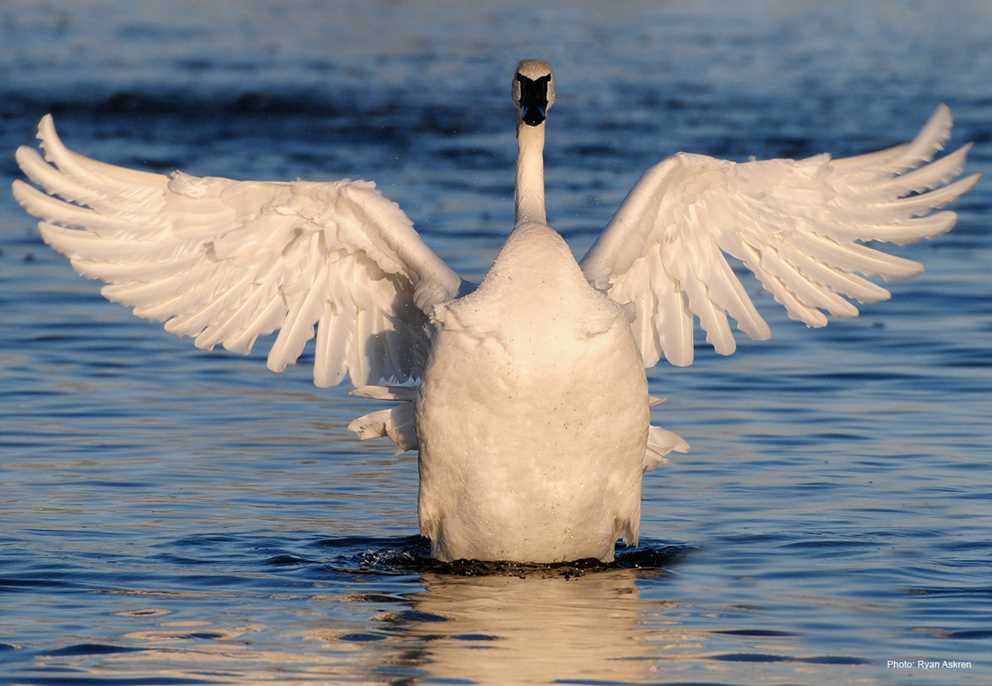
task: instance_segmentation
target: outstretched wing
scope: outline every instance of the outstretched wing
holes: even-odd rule
[[[743,262],[793,318],[815,328],[827,325],[825,312],[838,317],[857,317],[859,310],[842,295],[865,303],[889,299],[889,292],[863,277],[904,278],[920,273],[923,265],[861,245],[868,240],[906,244],[951,230],[957,216],[951,211],[929,214],[972,188],[979,179],[978,173],[950,183],[961,173],[970,144],[927,165],[947,139],[953,122],[948,107],[941,105],[913,142],[871,154],[836,160],[825,154],[802,160],[775,159],[740,164],[682,152],[648,170],[627,197],[610,224],[580,263],[588,281],[619,303],[631,303],[635,318],[631,326],[647,367],[655,365],[662,356],[680,367],[693,362],[693,317],[698,318],[708,341],[719,354],[731,355],[737,347],[726,316],[736,319],[737,327],[755,339],[767,339],[771,333],[725,259],[724,252]]]
[[[133,307],[137,316],[165,322],[166,331],[195,338],[196,347],[209,349],[217,345],[246,354],[259,336],[280,330],[268,356],[268,367],[277,373],[296,361],[317,330],[313,381],[320,387],[337,385],[348,373],[356,386],[387,379],[404,380],[421,373],[430,339],[424,310],[457,294],[461,280],[427,247],[400,208],[377,191],[371,182],[345,180],[327,183],[244,182],[212,177],[197,178],[178,172],[168,176],[125,169],[89,159],[66,149],[56,134],[51,117],[46,115],[38,127],[45,160],[32,148],[20,147],[16,158],[25,174],[51,196],[19,180],[13,183],[14,196],[27,211],[42,220],[38,225],[45,242],[68,257],[80,274],[110,282],[101,291],[106,298]]]

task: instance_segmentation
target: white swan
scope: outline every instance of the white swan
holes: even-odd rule
[[[196,346],[248,352],[258,336],[280,330],[267,361],[276,373],[295,362],[316,331],[314,383],[333,386],[349,374],[358,394],[399,403],[354,421],[350,427],[363,438],[388,435],[401,449],[420,448],[420,525],[438,559],[470,558],[546,562],[592,557],[610,561],[618,538],[637,544],[642,475],[688,445],[674,433],[649,425],[651,404],[643,371],[664,357],[677,366],[693,360],[693,316],[719,354],[736,349],[727,314],[752,338],[766,339],[771,333],[723,256],[726,252],[743,262],[792,317],[816,328],[827,323],[824,311],[843,318],[859,312],[844,296],[868,302],[887,299],[890,293],[858,274],[905,278],[923,271],[920,264],[861,245],[865,241],[908,243],[950,230],[956,214],[930,211],[957,198],[978,182],[977,174],[949,183],[962,171],[969,146],[926,165],[950,135],[951,113],[942,105],[913,142],[876,153],[836,160],[825,154],[798,161],[781,159],[738,164],[695,154],[678,154],[651,168],[639,181],[597,242],[579,264],[545,217],[543,165],[546,112],[555,101],[555,79],[545,61],[521,61],[513,82],[513,100],[519,109],[516,226],[482,283],[473,291],[425,245],[404,213],[367,182],[243,182],[175,173],[167,177],[108,165],[68,151],[57,137],[50,115],[38,127],[45,158],[26,146],[17,150],[17,160],[26,175],[51,196],[19,180],[12,185],[15,198],[37,218],[44,241],[68,257],[80,274],[109,281],[102,295],[132,307],[136,315],[165,322],[166,331],[194,337]],[[369,386],[384,380],[423,380],[418,386]]]

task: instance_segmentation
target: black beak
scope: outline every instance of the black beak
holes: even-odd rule
[[[548,87],[550,79],[549,75],[532,80],[518,73],[516,77],[520,85],[520,102],[521,118],[523,122],[531,126],[537,126],[545,121],[548,102]]]

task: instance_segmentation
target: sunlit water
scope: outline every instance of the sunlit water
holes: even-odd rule
[[[5,189],[0,200],[0,684],[380,683],[751,684],[992,683],[992,491],[990,487],[992,188],[986,181],[957,206],[961,225],[947,237],[898,251],[928,264],[925,276],[893,287],[893,301],[863,308],[864,317],[809,332],[761,297],[776,337],[725,360],[700,346],[694,368],[650,370],[651,392],[671,398],[654,419],[686,436],[694,448],[645,480],[642,551],[624,551],[617,566],[534,570],[431,565],[416,530],[416,457],[351,437],[344,426],[375,404],[310,385],[308,364],[276,376],[264,369],[264,348],[247,357],[201,352],[110,303],[43,244]],[[551,116],[547,156],[550,217],[581,255],[643,169],[679,148],[737,159],[869,150],[907,139],[941,100],[951,104],[958,123],[953,142],[976,141],[971,170],[992,171],[992,8],[986,3],[754,3],[634,3],[556,8],[501,2],[473,12],[455,5],[372,3],[162,3],[9,1],[0,6],[0,174],[4,190],[16,173],[12,149],[30,141],[36,120],[51,109],[70,145],[101,159],[141,168],[254,178],[372,178],[407,210],[435,250],[467,278],[482,274],[511,227],[514,144],[509,84],[516,59],[542,55],[557,68],[559,100]],[[887,659],[971,660],[972,670],[889,670]]]

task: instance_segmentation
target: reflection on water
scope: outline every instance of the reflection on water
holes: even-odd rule
[[[55,664],[94,679],[124,673],[141,673],[159,679],[189,677],[191,665],[210,682],[238,683],[345,679],[348,674],[365,673],[384,679],[391,677],[429,677],[441,683],[640,683],[673,671],[658,659],[699,655],[706,644],[704,633],[684,630],[666,616],[676,605],[665,601],[642,602],[636,583],[640,571],[624,569],[569,576],[555,570],[518,575],[458,576],[428,572],[422,576],[423,590],[398,597],[369,594],[353,595],[348,601],[359,604],[355,614],[365,614],[368,604],[386,604],[388,609],[373,612],[365,629],[348,628],[335,619],[320,619],[320,605],[337,598],[309,597],[314,610],[297,614],[298,628],[283,625],[284,636],[272,636],[280,629],[262,624],[227,625],[203,620],[175,620],[166,609],[149,606],[118,614],[146,627],[126,632],[115,645],[78,644],[37,657],[34,664],[42,673]],[[272,650],[265,645],[274,638],[283,644],[297,642],[299,651]],[[288,604],[301,599],[288,594],[278,599]],[[726,671],[726,667],[716,662],[707,671]]]
[[[863,317],[808,332],[747,282],[775,337],[724,360],[701,346],[691,370],[660,366],[649,373],[650,392],[670,398],[656,420],[685,436],[694,449],[645,479],[642,533],[653,549],[692,551],[655,569],[489,570],[432,567],[416,560],[416,458],[349,435],[348,421],[377,407],[340,389],[314,389],[305,363],[278,376],[265,370],[266,341],[252,357],[202,352],[111,304],[47,247],[7,191],[0,191],[0,684],[290,684],[587,683],[790,684],[992,684],[989,575],[992,536],[988,417],[992,416],[992,312],[987,265],[992,263],[992,185],[987,179],[954,208],[962,220],[952,234],[897,251],[927,264],[926,275],[892,285],[893,301],[862,307]],[[40,114],[53,110],[68,143],[93,156],[129,166],[246,178],[371,178],[407,211],[439,254],[469,279],[485,271],[512,223],[514,144],[508,77],[520,57],[543,56],[555,65],[559,88],[547,147],[548,215],[581,254],[645,167],[679,149],[739,159],[864,151],[902,141],[944,100],[955,112],[953,145],[975,140],[969,171],[992,172],[991,3],[709,2],[540,3],[506,0],[463,6],[381,0],[134,3],[4,1],[0,10],[0,189],[18,173],[10,152],[30,140]],[[972,660],[972,671],[901,675],[885,669],[891,657]]]
[[[143,602],[185,597],[214,608],[212,620],[179,619],[167,608],[146,603],[115,614],[124,630],[114,643],[75,643],[33,655],[32,669],[11,683],[36,684],[52,683],[52,674],[71,673],[82,683],[101,683],[121,674],[142,674],[136,683],[339,683],[363,673],[374,683],[585,684],[618,684],[701,679],[711,685],[736,683],[740,671],[763,664],[767,683],[788,683],[798,674],[811,674],[824,665],[843,667],[852,676],[872,663],[857,657],[807,654],[801,635],[787,631],[752,628],[703,629],[686,626],[686,613],[699,610],[681,606],[676,600],[643,598],[638,583],[667,578],[671,569],[602,569],[580,572],[549,568],[476,576],[429,572],[419,575],[420,590],[402,593],[374,592],[349,594],[284,592],[267,597],[281,605],[285,619],[279,626],[226,620],[227,615],[241,615],[236,595],[214,592],[198,593],[130,592]],[[330,568],[287,555],[272,564],[297,565],[322,579]],[[724,619],[747,612],[747,608],[714,604],[708,612]],[[398,547],[337,558],[397,557]],[[367,574],[357,567],[350,574]]]
[[[414,610],[378,618],[406,636],[405,644],[418,646],[404,656],[416,655],[413,664],[439,679],[469,679],[478,683],[546,683],[556,680],[589,680],[642,681],[650,677],[655,668],[656,648],[645,640],[642,613],[661,604],[642,605],[632,570],[619,570],[563,579],[560,575],[516,577],[499,576],[459,577],[431,574],[424,576],[425,591],[409,597]],[[681,640],[674,629],[671,641]]]

